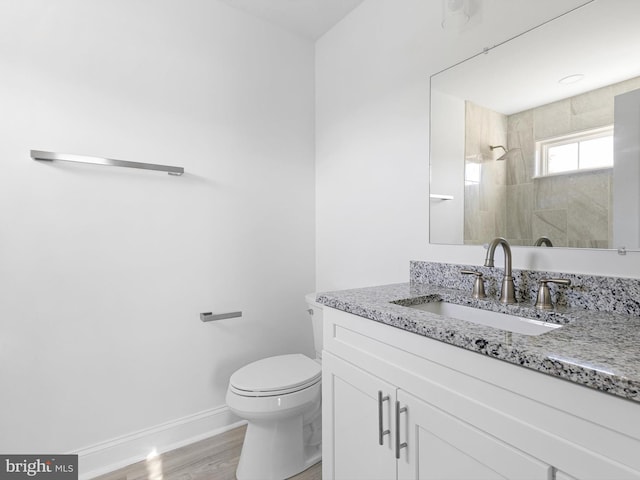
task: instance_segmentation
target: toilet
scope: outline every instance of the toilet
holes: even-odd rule
[[[305,296],[312,321],[316,358],[312,359],[302,354],[292,354],[269,357],[244,366],[231,375],[225,400],[230,410],[248,423],[236,476],[238,480],[282,480],[303,471],[321,460],[321,363],[322,341],[322,306],[315,301],[315,294],[309,294]]]

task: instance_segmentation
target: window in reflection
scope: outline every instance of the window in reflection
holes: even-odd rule
[[[537,176],[547,176],[558,174],[613,167],[613,126],[604,127],[574,134],[557,137],[536,142],[536,148],[538,155],[536,168]]]
[[[465,185],[469,185],[478,184],[481,182],[481,171],[482,167],[480,163],[467,162],[465,165]]]

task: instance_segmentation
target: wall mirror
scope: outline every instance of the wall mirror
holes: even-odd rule
[[[430,243],[482,245],[497,236],[504,236],[513,245],[583,248],[613,248],[640,249],[640,16],[640,2],[636,0],[594,0],[572,11],[432,76],[431,81],[430,184]]]

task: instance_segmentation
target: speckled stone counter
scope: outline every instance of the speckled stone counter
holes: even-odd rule
[[[519,303],[514,305],[503,305],[496,301],[496,290],[503,273],[501,269],[427,262],[412,262],[409,283],[321,293],[317,297],[318,303],[485,355],[554,376],[640,403],[640,335],[639,280],[539,272],[513,271]],[[531,336],[508,332],[411,308],[408,306],[440,300],[559,324],[563,326],[538,336]],[[554,299],[558,297],[558,308],[552,312],[534,309],[532,299],[537,291],[537,280],[546,277],[571,278],[573,286],[557,288],[554,292]],[[459,269],[473,269],[484,272],[487,279],[487,299],[475,300],[470,296],[472,279],[459,274]]]

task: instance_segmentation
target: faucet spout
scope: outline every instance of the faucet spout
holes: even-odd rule
[[[553,247],[553,245],[551,241],[548,237],[545,236],[541,236],[535,241],[534,246],[541,246],[545,245],[549,247]]]
[[[502,237],[497,237],[490,242],[484,264],[487,267],[494,267],[494,257],[496,248],[499,244],[503,248],[505,260],[505,269],[499,301],[505,304],[511,304],[516,303],[515,294],[515,287],[512,275],[512,255],[510,246],[507,240]]]

